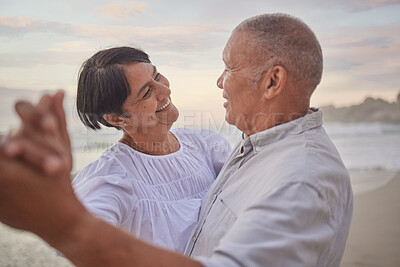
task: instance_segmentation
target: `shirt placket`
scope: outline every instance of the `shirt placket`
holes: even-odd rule
[[[245,146],[244,141],[239,148],[238,155],[234,156],[226,168],[230,170],[224,174],[224,176],[219,179],[218,187],[217,185],[214,189],[214,192],[210,201],[206,208],[206,212],[203,215],[199,220],[198,226],[195,232],[192,237],[188,256],[191,255],[205,223],[208,215],[222,190],[225,184],[231,175],[239,169],[243,161],[247,158],[245,157],[252,149],[250,141]]]

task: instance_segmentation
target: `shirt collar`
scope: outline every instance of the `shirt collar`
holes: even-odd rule
[[[322,126],[322,110],[314,108],[310,108],[308,113],[304,116],[295,120],[274,127],[261,132],[256,133],[250,136],[243,133],[242,138],[243,138],[241,147],[239,148],[244,152],[246,145],[250,145],[254,147],[255,147],[255,152],[259,152],[261,147],[265,146],[272,143],[276,142],[290,135],[297,135],[309,130],[317,128]],[[249,144],[245,141],[249,139]],[[243,147],[245,148],[241,149]]]
[[[242,156],[248,152],[248,151],[251,147],[251,145],[249,137],[250,136],[243,132],[242,133],[242,138],[241,143],[239,147],[239,152],[238,156]]]

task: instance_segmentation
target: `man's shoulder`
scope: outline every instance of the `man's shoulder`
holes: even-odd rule
[[[278,184],[297,182],[301,182],[317,184],[332,180],[332,177],[340,177],[349,184],[349,176],[347,171],[336,148],[322,127],[319,127],[312,130],[289,136],[275,143],[270,144],[262,148],[256,158],[248,163],[247,168],[251,174],[251,170],[255,170],[254,174],[260,176],[267,180],[276,180]]]

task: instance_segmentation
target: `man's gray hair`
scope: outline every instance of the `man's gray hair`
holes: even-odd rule
[[[251,33],[255,37],[248,42],[248,49],[257,49],[256,54],[250,53],[262,60],[256,74],[255,81],[259,80],[263,72],[267,71],[271,67],[277,65],[281,65],[295,80],[299,87],[312,90],[320,83],[322,75],[323,65],[322,51],[319,43],[316,37],[309,27],[299,19],[286,14],[263,14],[247,19],[237,26],[234,31],[243,31]]]

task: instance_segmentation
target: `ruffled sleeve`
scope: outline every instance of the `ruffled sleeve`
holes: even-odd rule
[[[204,139],[207,145],[207,151],[208,155],[211,160],[214,170],[217,176],[222,168],[222,167],[228,158],[231,152],[231,147],[228,141],[222,136],[214,131],[202,129],[200,130],[200,134]]]
[[[217,176],[231,153],[231,147],[229,143],[225,138],[218,134],[214,132],[210,132],[205,138],[209,146],[211,159],[213,164],[216,174]]]
[[[128,178],[125,170],[119,166],[117,161],[115,159],[103,156],[83,169],[76,177],[72,183],[76,194],[87,209],[97,217],[106,221],[114,225],[123,227],[127,222],[126,220],[132,216],[132,209],[134,202],[132,198],[133,194],[133,190],[131,182]]]

